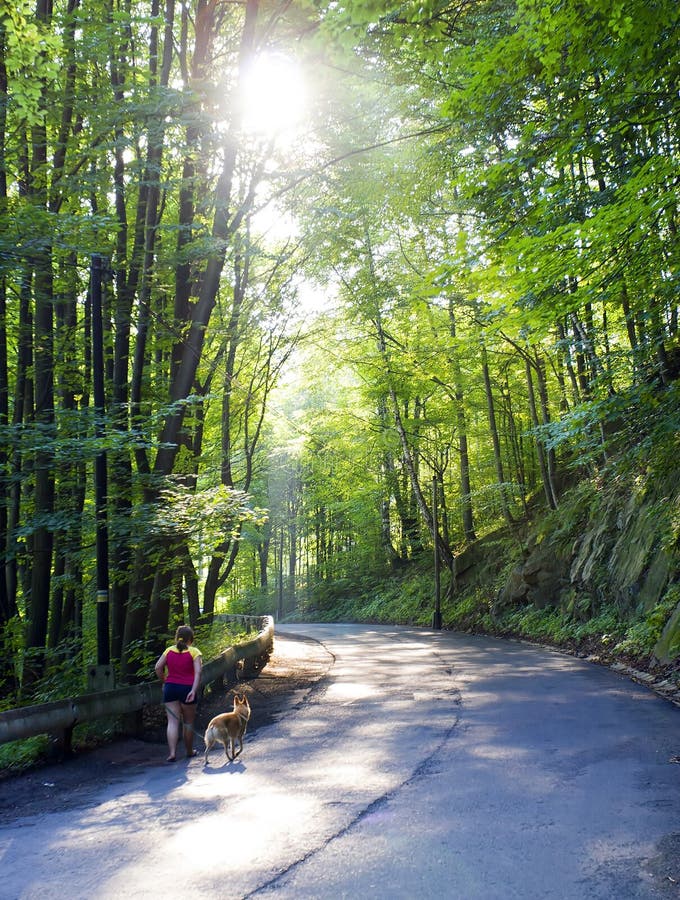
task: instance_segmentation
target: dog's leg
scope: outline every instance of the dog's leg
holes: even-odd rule
[[[247,723],[244,723],[241,728],[238,735],[239,745],[239,749],[236,755],[240,755],[243,749],[243,739],[246,733]]]
[[[204,757],[204,766],[208,765],[208,755],[210,751],[214,745],[215,741],[211,733],[206,735],[206,747]]]

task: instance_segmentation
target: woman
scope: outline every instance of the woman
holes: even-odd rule
[[[202,655],[198,648],[192,646],[194,637],[193,629],[186,625],[181,625],[176,631],[175,644],[167,648],[158,660],[155,666],[156,674],[163,684],[163,701],[166,707],[167,723],[167,738],[169,751],[168,762],[175,762],[178,741],[180,719],[183,723],[183,737],[188,758],[198,754],[193,748],[194,724],[196,712],[197,693],[200,683],[202,663]]]

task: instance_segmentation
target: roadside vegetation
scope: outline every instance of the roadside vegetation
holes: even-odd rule
[[[549,644],[607,663],[619,661],[639,670],[672,673],[680,688],[680,626],[677,613],[680,603],[680,489],[674,470],[680,424],[677,386],[658,397],[655,414],[641,427],[641,421],[620,426],[626,433],[613,435],[612,445],[629,447],[610,456],[605,466],[589,472],[585,459],[574,456],[571,483],[565,484],[557,510],[546,509],[539,496],[530,501],[526,518],[511,525],[499,523],[498,528],[461,549],[456,580],[447,579],[440,589],[442,627],[461,631],[520,638]],[[293,618],[432,626],[435,601],[433,557],[431,550],[384,578],[357,575],[322,584],[309,602],[291,614]],[[530,571],[529,590],[512,591],[512,587],[528,564]],[[635,441],[631,439],[630,428],[638,429]]]

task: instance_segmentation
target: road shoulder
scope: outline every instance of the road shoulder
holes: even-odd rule
[[[13,823],[20,818],[85,806],[104,786],[117,784],[145,767],[166,765],[164,710],[160,707],[147,717],[144,739],[121,738],[93,749],[80,751],[61,763],[44,764],[18,775],[6,774],[1,777],[3,789],[0,804],[0,826]],[[334,659],[322,645],[312,639],[276,634],[273,653],[266,667],[254,677],[244,680],[240,686],[248,695],[252,710],[247,737],[277,720],[281,715],[305,703],[311,693],[319,688],[327,677]],[[202,733],[212,717],[232,707],[231,688],[204,695],[195,724],[198,732]],[[195,745],[200,752],[204,745],[198,738]],[[177,765],[186,765],[180,756]]]

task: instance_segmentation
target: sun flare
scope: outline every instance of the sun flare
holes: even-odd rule
[[[303,74],[298,64],[291,58],[278,53],[264,52],[255,58],[244,74],[242,85],[243,119],[244,128],[250,132],[273,137],[294,129],[301,121],[306,103],[306,92]]]

